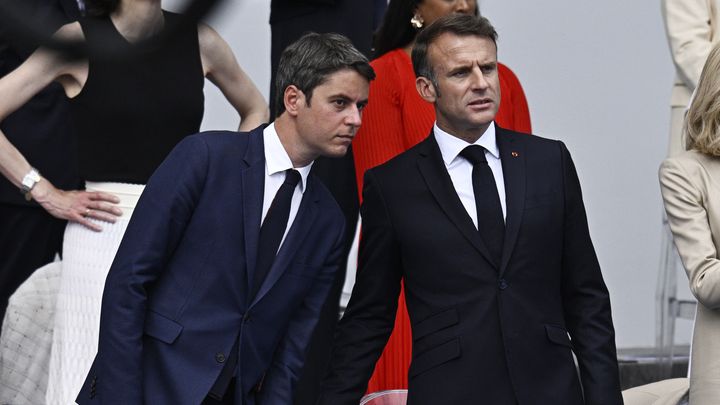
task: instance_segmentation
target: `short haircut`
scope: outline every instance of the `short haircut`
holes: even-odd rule
[[[412,61],[414,70],[416,77],[426,77],[437,87],[437,82],[434,67],[430,63],[428,57],[428,50],[430,45],[442,35],[448,33],[460,36],[472,36],[491,39],[497,48],[497,32],[488,20],[484,17],[461,14],[450,14],[440,18],[419,33],[412,51]]]
[[[375,79],[375,74],[367,58],[354,47],[349,39],[342,35],[335,33],[326,33],[320,34],[311,32],[304,35],[285,49],[280,58],[275,82],[276,96],[274,101],[278,117],[285,111],[284,98],[284,92],[288,86],[294,85],[304,93],[309,105],[314,88],[324,83],[328,76],[340,70],[351,69],[358,73],[369,81]]]

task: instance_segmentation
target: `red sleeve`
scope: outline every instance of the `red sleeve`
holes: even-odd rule
[[[501,95],[501,101],[499,110],[496,119],[497,124],[504,128],[520,132],[531,133],[531,123],[529,109],[524,92],[519,80],[512,70],[502,64],[498,64],[498,71],[500,83]]]

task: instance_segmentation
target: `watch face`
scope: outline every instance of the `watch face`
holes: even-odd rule
[[[40,176],[36,169],[32,168],[30,172],[25,175],[21,183],[22,187],[22,192],[26,193],[30,191],[40,179]]]

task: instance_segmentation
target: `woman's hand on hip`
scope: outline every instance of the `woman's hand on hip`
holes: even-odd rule
[[[43,177],[31,191],[32,198],[36,200],[48,213],[58,218],[76,222],[94,231],[101,231],[102,227],[89,219],[94,219],[114,223],[117,217],[122,215],[122,210],[115,205],[120,201],[118,197],[112,194],[101,192],[92,192],[76,190],[72,191],[59,190]]]

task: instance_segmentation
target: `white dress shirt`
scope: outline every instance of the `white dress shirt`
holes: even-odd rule
[[[265,176],[262,216],[261,220],[263,223],[274,198],[285,179],[285,170],[293,168],[299,172],[301,176],[301,180],[295,188],[292,198],[290,212],[286,229],[278,249],[280,248],[296,216],[304,193],[306,188],[307,179],[313,163],[312,162],[304,167],[294,168],[291,160],[281,142],[275,129],[274,122],[265,128],[263,132],[263,136],[265,160]]]
[[[457,194],[476,227],[478,227],[477,211],[472,182],[472,175],[473,165],[466,159],[459,155],[463,149],[471,144],[442,130],[435,123],[433,131],[447,169]],[[494,121],[486,131],[474,144],[485,148],[485,155],[494,178],[503,213],[503,218],[506,218],[506,203],[504,179],[499,149],[496,142],[496,131]]]

